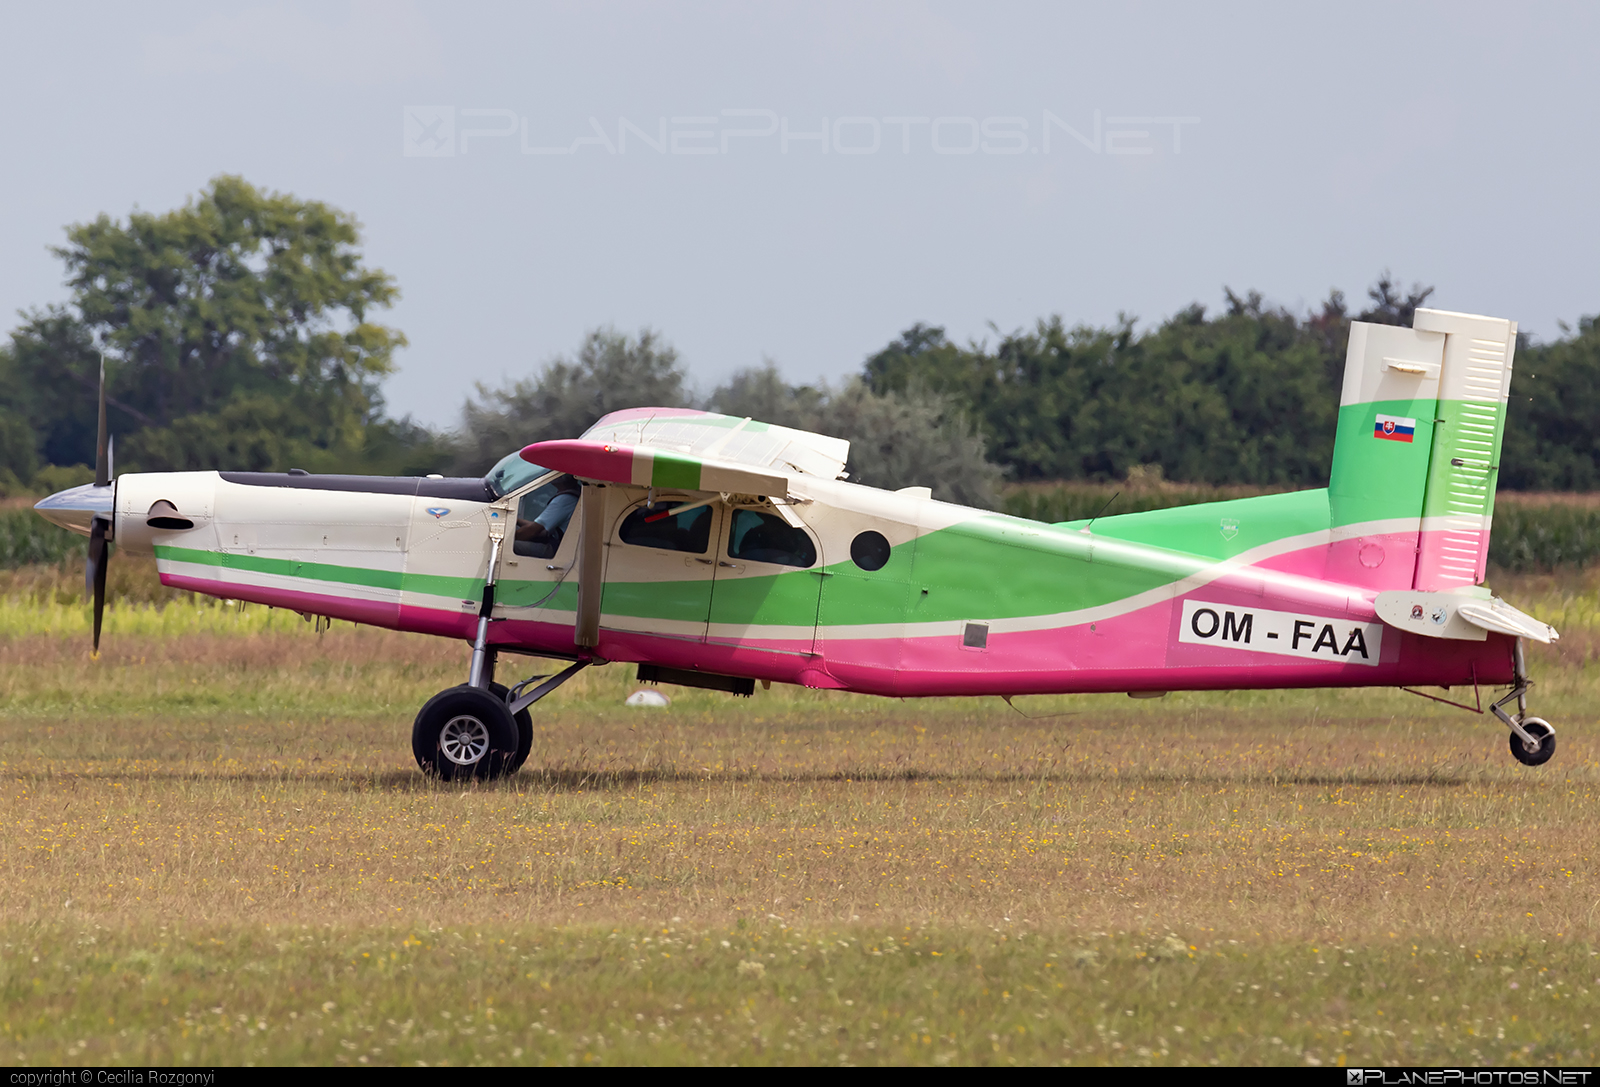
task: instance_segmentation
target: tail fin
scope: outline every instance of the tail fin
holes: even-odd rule
[[[1336,533],[1415,538],[1415,560],[1409,571],[1387,570],[1383,587],[1445,590],[1480,583],[1484,577],[1516,331],[1516,323],[1500,319],[1419,308],[1412,329],[1352,322],[1329,491],[1331,522]]]

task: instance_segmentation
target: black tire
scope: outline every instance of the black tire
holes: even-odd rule
[[[415,720],[412,739],[414,756],[422,770],[443,780],[492,780],[507,772],[518,748],[518,728],[503,700],[486,690],[463,685],[439,692],[423,706]]]
[[[525,762],[531,750],[532,736],[531,712],[525,708],[514,715],[514,720],[517,728],[518,740],[515,754],[505,767],[504,773],[509,774],[517,772]],[[504,703],[509,693],[508,688],[498,683],[491,683],[488,689]]]
[[[1523,729],[1539,740],[1539,748],[1534,751],[1528,751],[1521,737],[1514,732],[1510,734],[1510,752],[1522,764],[1530,766],[1539,766],[1549,761],[1555,752],[1556,738],[1552,727],[1541,718],[1529,717],[1521,722]]]

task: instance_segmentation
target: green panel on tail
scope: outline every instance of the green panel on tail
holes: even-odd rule
[[[1438,401],[1431,399],[1380,401],[1341,406],[1330,477],[1329,497],[1332,526],[1338,527],[1372,521],[1421,517]],[[1376,419],[1379,414],[1415,419],[1415,429],[1412,442],[1375,438]]]
[[[1505,404],[1457,400],[1441,401],[1432,462],[1429,468],[1423,515],[1429,517],[1462,514],[1492,516],[1504,432]]]

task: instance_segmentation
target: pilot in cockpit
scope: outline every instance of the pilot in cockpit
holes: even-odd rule
[[[563,475],[525,496],[520,505],[513,549],[517,554],[548,558],[554,556],[575,509],[581,489],[579,482],[570,475]]]

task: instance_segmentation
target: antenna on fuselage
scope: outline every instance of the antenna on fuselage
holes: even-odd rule
[[[1113,494],[1101,508],[1080,531],[1086,533],[1090,531],[1095,520],[1102,516],[1120,494],[1120,490]]]

